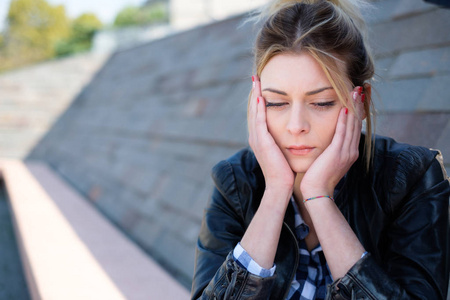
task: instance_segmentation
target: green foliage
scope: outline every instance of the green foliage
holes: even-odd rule
[[[54,50],[54,44],[60,39],[68,37],[70,32],[69,27],[69,23],[63,6],[51,6],[44,0],[12,0],[7,17],[7,21],[8,25],[6,30],[3,44],[0,50],[1,61],[0,70],[35,62],[53,57],[55,53]]]
[[[116,17],[113,25],[117,27],[136,26],[166,22],[168,21],[168,15],[167,8],[165,3],[160,2],[148,5],[142,8],[129,6],[120,11]]]
[[[103,26],[94,14],[84,14],[71,22],[67,17],[63,6],[51,6],[44,0],[11,0],[7,20],[6,30],[0,38],[0,71],[5,70],[48,59],[58,56],[70,54],[88,50],[91,46],[91,41],[95,31]]]
[[[134,25],[139,24],[139,17],[140,11],[139,13],[139,8],[135,7],[127,7],[120,11],[116,17],[114,22],[114,26],[121,27],[130,26]]]
[[[99,20],[94,14],[87,13],[80,16],[72,22],[71,27],[71,32],[69,37],[61,40],[56,43],[55,47],[56,55],[61,56],[72,54],[89,50],[92,45],[92,40],[94,35],[96,31],[102,28],[102,24]]]

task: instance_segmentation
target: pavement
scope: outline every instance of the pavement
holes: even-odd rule
[[[213,165],[247,145],[246,117],[247,97],[251,87],[253,29],[251,24],[242,24],[246,16],[238,16],[116,53],[107,58],[93,59],[83,64],[67,59],[65,68],[55,62],[0,75],[0,156],[43,160],[185,286],[189,287],[193,271],[195,246],[204,208],[211,191],[210,169]],[[373,101],[378,112],[376,133],[391,136],[402,142],[440,149],[443,153],[446,169],[450,172],[450,97],[447,91],[450,80],[450,11],[419,0],[381,0],[374,2],[374,10],[364,13],[368,19],[377,70],[374,86],[377,96]],[[76,81],[64,76],[70,69],[83,67],[84,86],[68,89]],[[36,128],[42,128],[38,136],[32,134]],[[42,111],[42,119],[36,116],[37,111]],[[55,91],[53,96],[45,94],[50,90]],[[46,71],[32,73],[37,68]],[[61,108],[53,111],[53,104]]]

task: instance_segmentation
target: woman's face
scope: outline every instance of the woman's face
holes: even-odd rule
[[[319,64],[309,54],[304,53],[300,54],[280,54],[275,56],[267,64],[260,75],[262,95],[266,101],[268,130],[283,153],[293,171],[297,173],[305,173],[314,161],[327,147],[331,142],[334,135],[338,117],[342,104],[339,100],[336,93]]]

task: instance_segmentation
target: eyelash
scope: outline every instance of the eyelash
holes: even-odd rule
[[[318,108],[318,109],[323,110],[324,110],[335,105],[336,104],[335,101],[330,101],[328,102],[320,102],[314,103],[312,104]]]
[[[267,102],[266,105],[266,107],[280,107],[287,104],[288,103],[275,103]]]
[[[336,103],[336,101],[329,101],[327,102],[322,102],[312,103],[313,106],[320,110],[324,110],[335,105]],[[266,107],[270,107],[279,108],[287,104],[288,103],[283,102],[279,103],[266,102]]]

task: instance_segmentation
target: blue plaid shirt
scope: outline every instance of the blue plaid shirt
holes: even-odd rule
[[[326,286],[332,283],[332,277],[325,259],[321,246],[319,245],[310,252],[307,249],[305,238],[309,232],[309,228],[303,220],[298,210],[297,206],[293,197],[290,197],[295,211],[295,230],[299,246],[299,252],[300,258],[298,267],[290,288],[288,295],[286,299],[313,300],[318,300],[325,299],[326,295]],[[239,243],[235,248],[233,254],[236,262],[251,273],[263,277],[268,277],[274,274],[276,267],[275,265],[270,269],[265,269],[259,266],[242,247]]]

